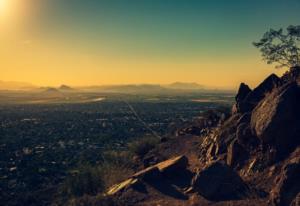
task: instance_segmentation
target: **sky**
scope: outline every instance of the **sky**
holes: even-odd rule
[[[252,46],[252,42],[260,39],[264,32],[271,28],[285,28],[290,25],[300,25],[300,0],[0,0],[0,81],[20,81],[42,86],[57,86],[61,84],[66,84],[75,86],[113,84],[166,84],[177,81],[186,82],[194,82],[214,88],[236,88],[240,82],[246,82],[252,87],[256,85],[272,72],[280,74],[285,70],[275,70],[273,65],[268,65],[262,61],[259,51]]]

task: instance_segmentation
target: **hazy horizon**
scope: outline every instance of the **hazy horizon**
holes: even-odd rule
[[[273,1],[269,0],[241,2],[237,0],[227,1],[197,1],[169,0],[141,1],[133,0],[126,3],[120,0],[83,1],[75,0],[42,0],[38,1],[32,0],[25,1],[19,0],[0,0],[0,54],[2,58],[0,65],[0,80],[7,81],[28,82],[35,85],[46,86],[58,86],[62,84],[74,86],[104,85],[151,84],[167,84],[178,81],[183,82],[196,82],[207,87],[226,88],[237,88],[240,82],[247,82],[252,88],[263,80],[265,76],[271,73],[282,74],[285,70],[275,70],[272,65],[266,65],[261,59],[259,52],[251,43],[259,39],[265,31],[271,28],[284,28],[291,24],[299,24],[299,18],[300,2],[296,0],[283,1],[277,0]]]
[[[163,88],[171,88],[171,86],[178,84],[182,84],[183,87],[188,86],[204,90],[224,90],[233,91],[237,89],[239,85],[235,87],[217,87],[204,85],[196,82],[182,82],[178,81],[166,83],[165,84],[155,83],[138,83],[116,84],[104,84],[82,85],[71,85],[63,83],[55,85],[36,85],[32,83],[28,82],[6,81],[4,81],[0,80],[0,90],[23,90],[21,89],[28,90],[42,88],[59,88],[63,86],[65,86],[73,88],[82,88],[103,87],[113,87],[140,86],[159,86]]]

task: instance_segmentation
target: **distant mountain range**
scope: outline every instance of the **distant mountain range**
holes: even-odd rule
[[[204,86],[197,83],[186,83],[180,82],[176,82],[168,85],[165,85],[166,88],[176,89],[191,90],[202,90],[206,88]]]
[[[38,87],[33,85],[29,83],[15,82],[8,82],[0,81],[0,90],[31,90],[37,92],[47,92],[51,93],[68,92],[79,92],[77,91],[86,92],[95,92],[118,93],[126,93],[147,94],[151,93],[152,94],[159,93],[159,94],[163,93],[168,94],[166,93],[194,92],[217,91],[222,91],[215,89],[211,89],[197,83],[174,82],[174,83],[164,85],[156,84],[138,84],[116,85],[89,86],[83,87],[73,87],[63,84],[58,87]]]
[[[200,85],[196,83],[187,83],[177,82],[170,84],[166,85],[152,84],[140,84],[116,85],[96,86],[84,87],[80,89],[94,91],[110,92],[129,93],[157,93],[172,92],[180,90],[194,90],[192,91],[201,90],[205,90],[204,86]]]

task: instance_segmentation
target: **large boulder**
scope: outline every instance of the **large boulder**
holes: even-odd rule
[[[209,200],[217,201],[228,200],[241,199],[247,196],[248,187],[243,181],[238,174],[225,164],[220,162],[214,162],[196,174],[192,181],[193,190],[197,192],[202,196]]]
[[[188,160],[186,156],[182,155],[167,160],[152,166],[146,168],[134,174],[128,179],[118,184],[114,185],[110,188],[106,194],[107,195],[109,196],[121,193],[129,189],[133,189],[141,187],[142,184],[146,182],[151,182],[151,183],[159,181],[163,180],[162,179],[162,175],[164,175],[164,177],[175,174],[182,173],[185,171],[188,165]]]
[[[300,122],[300,109],[299,105],[300,101],[300,89],[296,83],[290,83],[274,91],[260,102],[254,110],[253,110],[251,118],[251,126],[252,130],[263,143],[269,145],[273,146],[277,149],[280,154],[286,154],[289,152],[299,144],[300,134],[300,130],[299,126]]]
[[[294,204],[298,202],[299,204],[300,188],[300,154],[297,155],[299,156],[292,159],[283,167],[282,171],[276,180],[275,184],[275,188],[271,191],[271,201],[273,205],[280,206],[284,206],[293,205],[290,203],[294,202]]]

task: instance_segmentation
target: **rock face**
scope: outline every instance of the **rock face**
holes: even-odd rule
[[[227,155],[227,163],[229,166],[233,166],[237,165],[237,164],[242,162],[246,155],[246,151],[245,150],[238,142],[238,140],[234,140],[229,146],[228,148]]]
[[[234,104],[232,111],[232,113],[243,112],[244,110],[243,106],[244,106],[243,102],[244,100],[247,96],[252,91],[249,87],[249,86],[244,83],[241,83],[237,94],[235,98],[236,102],[236,104]]]
[[[219,162],[215,162],[210,165],[206,168],[199,172],[195,177],[192,182],[192,186],[194,190],[204,197],[210,200],[218,201],[223,200],[228,200],[239,199],[246,196],[246,193],[248,189],[247,185],[243,181],[236,172],[235,172],[229,167],[225,164]]]
[[[257,104],[260,101],[266,96],[266,94],[270,92],[275,88],[281,85],[281,79],[277,76],[274,74],[272,74],[264,80],[261,84],[252,91],[250,90],[249,92],[249,88],[247,85],[241,84],[238,95],[236,97],[236,103],[233,109],[234,112],[234,110],[238,113],[243,113],[252,111],[252,110]]]
[[[273,92],[260,102],[254,110],[252,114],[251,121],[251,127],[253,131],[262,142],[276,147],[282,153],[286,153],[292,149],[299,141],[300,106],[299,108],[300,98],[300,91],[299,86],[295,83],[290,83],[279,89]]]
[[[281,174],[278,177],[275,188],[271,191],[271,194],[272,204],[278,206],[284,206],[289,205],[293,202],[297,203],[297,195],[299,198],[300,192],[300,154],[297,155],[299,156],[293,159],[283,167]]]

